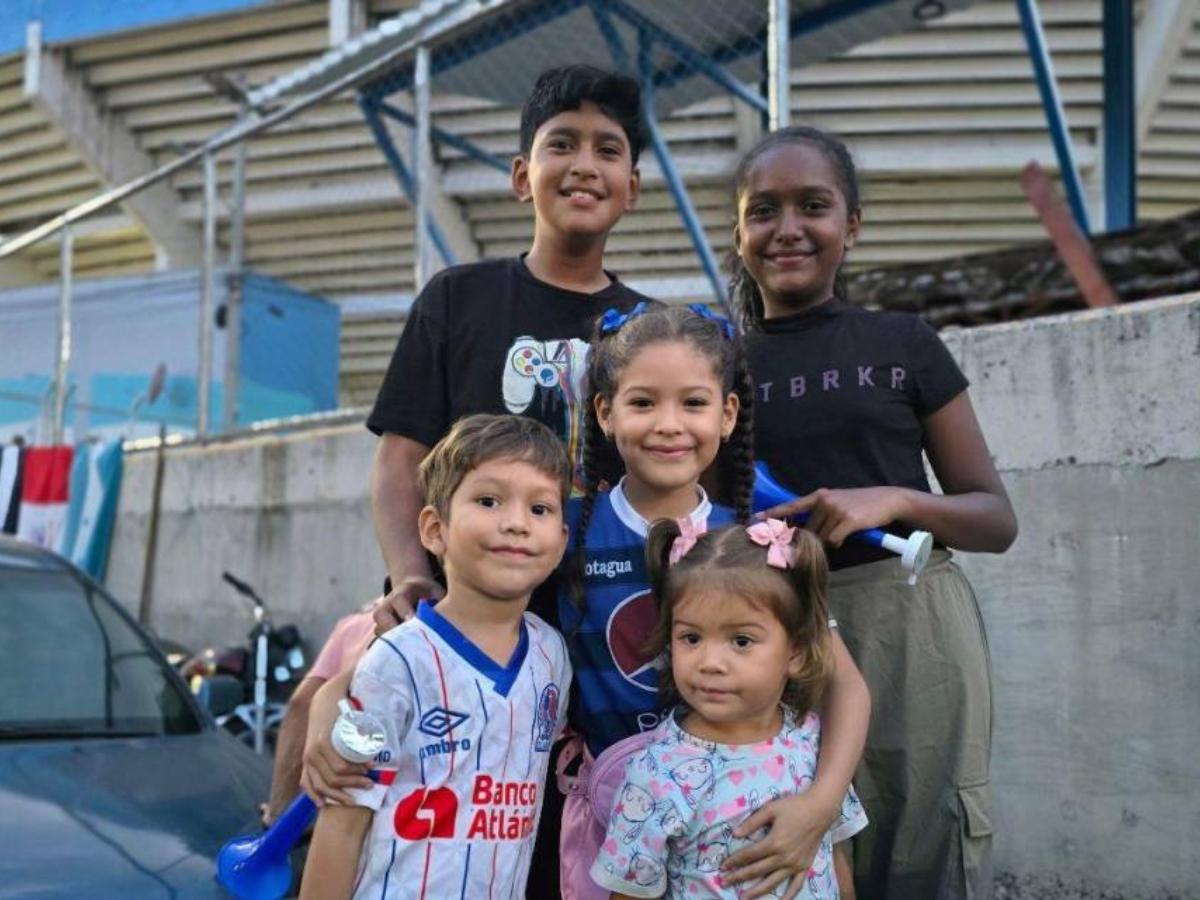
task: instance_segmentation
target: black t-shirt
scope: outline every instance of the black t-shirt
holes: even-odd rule
[[[459,417],[479,413],[519,413],[539,419],[561,437],[577,466],[581,444],[583,407],[578,403],[585,371],[587,346],[596,320],[609,307],[626,311],[646,298],[620,283],[612,273],[610,286],[594,294],[577,293],[542,282],[531,274],[520,257],[449,267],[433,277],[414,302],[366,426],[375,434],[394,433],[432,447]],[[553,624],[558,620],[553,578],[535,591],[529,608]]]
[[[798,314],[766,320],[746,337],[748,359],[755,383],[755,456],[766,463],[779,482],[802,496],[816,489],[897,486],[930,492],[922,457],[923,435],[922,420],[963,391],[969,383],[936,333],[919,317],[902,313],[870,311],[836,299]],[[849,543],[830,557],[835,568],[887,557],[884,552]],[[891,530],[904,534],[898,525]]]
[[[624,311],[644,298],[616,280],[597,294],[576,293],[542,282],[530,273],[521,258],[509,258],[448,268],[435,275],[415,300],[366,426],[375,434],[394,433],[432,447],[462,415],[513,412],[528,415],[546,424],[565,441],[573,456],[578,454],[582,407],[577,403],[585,370],[587,344],[597,317],[612,306]]]

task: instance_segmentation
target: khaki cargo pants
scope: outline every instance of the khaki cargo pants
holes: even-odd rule
[[[830,606],[842,635],[872,692],[872,716],[863,759],[854,783],[871,823],[852,840],[858,900],[988,900],[992,893],[992,822],[989,771],[992,724],[990,663],[982,619],[971,587],[947,551],[935,552],[916,587],[909,586],[898,561],[886,560],[831,573]]]

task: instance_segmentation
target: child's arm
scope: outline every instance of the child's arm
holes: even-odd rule
[[[971,552],[1003,552],[1012,544],[1018,532],[1015,514],[994,465],[966,390],[923,419],[924,446],[944,494],[934,494],[914,489],[888,486],[844,489],[822,489],[764,512],[764,516],[783,517],[806,512],[811,514],[807,526],[831,547],[840,547],[851,533],[899,521],[932,533],[937,540],[947,546]]]
[[[333,726],[339,714],[338,702],[348,695],[355,668],[351,665],[324,684],[313,696],[309,711],[308,729],[304,747],[302,772],[299,785],[320,808],[328,801],[341,804],[350,804],[354,801],[345,791],[350,788],[370,788],[373,784],[365,774],[368,766],[348,762],[333,749],[331,738]]]
[[[838,817],[863,750],[870,717],[870,697],[867,685],[835,628],[831,637],[835,660],[835,670],[822,715],[822,739],[816,776],[808,791],[773,801],[743,821],[735,831],[735,836],[744,837],[764,827],[771,827],[766,836],[728,857],[722,867],[729,873],[723,877],[726,885],[758,880],[742,897],[749,898],[764,896],[787,878],[793,879],[785,899],[795,897],[804,886],[805,877],[823,838]]]
[[[856,890],[853,879],[853,872],[852,849],[849,840],[835,844],[833,850],[833,861],[835,877],[837,882],[840,900],[857,900]]]
[[[352,897],[364,838],[372,820],[373,811],[367,807],[349,806],[325,806],[319,814],[305,866],[300,895],[301,900],[335,900]]]

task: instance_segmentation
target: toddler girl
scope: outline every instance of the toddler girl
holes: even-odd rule
[[[662,612],[652,646],[666,657],[661,686],[667,700],[679,703],[657,727],[645,751],[628,763],[625,784],[618,790],[605,842],[590,874],[616,897],[737,897],[740,891],[721,880],[725,858],[762,834],[734,837],[738,826],[765,802],[806,791],[813,782],[820,745],[820,721],[815,712],[833,671],[832,642],[824,594],[827,568],[820,542],[811,534],[774,519],[701,534],[686,520],[662,520],[652,527],[647,544],[647,567]],[[823,838],[801,894],[814,900],[839,897],[831,846],[865,827],[866,817],[852,792],[845,798],[840,818]],[[770,896],[795,896],[795,884],[777,883]]]

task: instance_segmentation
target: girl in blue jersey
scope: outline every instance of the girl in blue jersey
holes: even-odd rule
[[[753,478],[753,391],[743,351],[731,324],[700,307],[647,309],[641,304],[627,315],[610,310],[600,321],[589,353],[586,388],[593,401],[586,410],[583,457],[584,497],[574,500],[568,514],[574,540],[573,573],[559,595],[559,619],[572,659],[577,685],[570,718],[586,744],[585,767],[618,740],[655,728],[661,713],[657,695],[660,669],[645,648],[659,616],[645,565],[645,543],[651,522],[674,518],[696,531],[749,519]],[[808,792],[768,803],[739,826],[739,838],[768,826],[769,834],[738,854],[739,865],[724,874],[725,883],[755,882],[743,897],[764,896],[789,878],[799,891],[804,879],[790,877],[806,872],[821,841],[840,812],[865,736],[871,701],[842,641],[834,636],[835,673],[824,712],[825,736],[817,778]],[[592,860],[578,860],[573,847],[581,835],[576,823],[590,816],[580,795],[568,796],[562,837],[564,898],[591,897],[597,889],[586,876]],[[733,501],[732,508],[713,504],[700,481],[708,473],[713,488]]]

